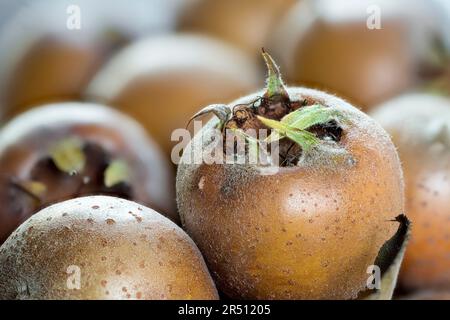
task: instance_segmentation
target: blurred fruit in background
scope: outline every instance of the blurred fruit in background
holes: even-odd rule
[[[306,0],[292,8],[273,35],[271,44],[274,54],[279,58],[283,70],[291,83],[319,88],[342,96],[366,110],[372,106],[411,88],[421,85],[423,78],[436,73],[436,68],[441,68],[442,61],[438,61],[442,55],[443,31],[444,25],[439,4],[432,1],[423,0]],[[376,27],[378,12],[382,29],[369,29]]]
[[[55,101],[92,100],[110,105],[138,120],[168,155],[176,142],[170,142],[173,129],[184,128],[191,116],[206,105],[231,101],[262,86],[262,65],[259,58],[261,47],[266,47],[278,60],[289,84],[313,87],[342,96],[366,111],[378,105],[373,115],[392,135],[405,168],[407,212],[413,223],[413,234],[400,275],[402,287],[408,298],[449,298],[450,282],[450,101],[430,94],[450,95],[450,0],[86,0],[0,0],[0,122],[36,106]],[[136,123],[116,111],[92,105],[84,108],[80,102],[69,108],[65,102],[49,107],[39,108],[14,120],[0,131],[0,242],[19,223],[43,205],[82,194],[103,193],[126,197],[160,210],[176,220],[171,172],[157,147],[146,139]],[[94,158],[83,175],[65,175],[49,167],[49,147],[68,134],[95,146]],[[133,178],[128,188],[122,184],[111,189],[101,184],[112,156],[129,159]],[[77,14],[76,8],[80,9],[81,29],[68,28],[69,17]],[[381,29],[376,29],[376,13],[380,14]],[[118,176],[123,178],[123,169],[119,162]],[[427,91],[416,95],[417,90]]]
[[[15,14],[18,9],[22,6],[24,5],[26,0],[4,0],[0,2],[0,30],[8,19]]]
[[[435,0],[436,2],[440,4],[442,8],[445,21],[445,25],[444,29],[445,35],[446,45],[449,50],[450,50],[450,7],[450,1],[446,0]]]
[[[178,29],[182,31],[196,32],[216,37],[229,42],[247,51],[254,56],[259,55],[261,48],[267,44],[267,38],[271,30],[286,11],[294,4],[301,0],[196,0],[192,5],[186,6],[184,11],[180,15]]]
[[[62,0],[58,1],[48,0],[41,0],[25,3],[3,27],[0,37],[0,88],[2,111],[9,117],[25,110],[31,106],[44,102],[79,98],[82,90],[95,72],[114,50],[133,39],[144,34],[167,32],[173,28],[175,17],[175,5],[187,0],[139,0],[129,1],[121,0],[112,2],[105,0]],[[80,29],[76,29],[78,20]]]
[[[402,297],[401,296],[401,300],[450,300],[450,291],[420,291],[413,294]]]
[[[19,116],[7,124],[0,132],[0,204],[0,245],[17,226],[40,209],[52,203],[84,195],[99,194],[116,196],[136,201],[160,211],[173,220],[178,222],[178,216],[175,212],[174,188],[170,169],[157,146],[149,139],[145,132],[135,121],[113,109],[93,104],[77,103],[55,103],[31,110]]]
[[[372,115],[391,134],[393,141],[397,148],[403,165],[406,189],[406,212],[413,224],[411,240],[407,249],[400,276],[400,284],[404,290],[443,289],[450,290],[450,100],[446,98],[424,94],[407,94],[385,103],[374,111]]]
[[[171,135],[174,129],[185,128],[192,115],[206,105],[232,100],[259,87],[261,79],[258,67],[253,60],[242,52],[220,41],[202,36],[185,34],[154,37],[132,44],[118,53],[94,78],[86,93],[87,97],[116,107],[140,121],[165,151],[170,155],[171,147],[177,143],[171,141]]]

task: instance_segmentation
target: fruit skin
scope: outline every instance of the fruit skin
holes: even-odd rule
[[[396,231],[399,225],[391,220],[403,211],[403,187],[402,172],[396,151],[384,130],[367,116],[342,100],[318,91],[302,88],[292,88],[288,90],[291,101],[301,101],[305,98],[335,108],[348,116],[350,122],[343,124],[344,135],[341,142],[353,158],[350,162],[337,163],[326,157],[314,156],[297,167],[280,167],[279,173],[272,175],[263,175],[252,165],[194,165],[186,163],[186,156],[200,141],[201,133],[197,134],[185,150],[177,174],[177,200],[180,216],[184,227],[202,251],[219,289],[232,298],[261,299],[353,299],[365,288],[367,277],[366,271],[368,266],[373,264],[380,248]],[[211,128],[215,122],[211,122],[202,130],[204,146],[210,142]],[[233,102],[230,106],[253,101],[260,92]]]
[[[217,292],[203,259],[195,244],[182,229],[166,218],[151,209],[133,202],[113,197],[101,196],[92,196],[73,199],[50,206],[36,214],[21,225],[0,248],[0,299],[193,299],[218,299]],[[79,267],[81,279],[79,290],[67,288],[67,284],[72,284],[70,266]]]
[[[88,98],[109,104],[132,116],[142,124],[169,156],[175,143],[170,140],[173,130],[185,127],[192,114],[202,105],[235,99],[245,93],[255,89],[260,83],[259,70],[253,61],[243,53],[219,41],[200,36],[185,34],[147,38],[120,51],[97,75],[90,84],[86,94]]]
[[[259,54],[261,47],[267,44],[267,38],[277,21],[296,1],[294,0],[283,0],[279,1],[267,0],[248,0],[244,1],[236,0],[198,0],[186,7],[179,17],[178,30],[185,31],[202,33],[219,38],[235,45],[255,56]]]
[[[373,111],[372,115],[390,134],[398,150],[403,167],[405,177],[406,211],[412,222],[413,227],[411,240],[407,249],[400,274],[399,283],[406,290],[443,289],[450,289],[450,283],[450,186],[450,100],[445,98],[422,93],[411,93],[396,98],[380,106]]]
[[[159,33],[169,29],[166,9],[159,7],[151,7],[151,1],[138,0],[133,2],[118,0],[112,5],[106,0],[91,1],[87,0],[43,0],[24,5],[4,27],[0,39],[0,92],[4,93],[1,98],[2,111],[5,117],[9,118],[38,104],[49,102],[76,99],[80,97],[83,90],[93,75],[107,59],[115,49],[144,34]],[[73,14],[68,11],[73,4],[80,8],[81,20],[81,29],[71,30],[66,27]],[[131,15],[134,19],[125,19]]]
[[[329,91],[347,99],[364,110],[368,110],[372,107],[411,88],[421,85],[424,77],[434,68],[432,57],[436,54],[435,39],[441,37],[440,14],[439,7],[427,1],[419,0],[410,1],[370,0],[318,0],[316,1],[305,1],[292,8],[273,35],[272,43],[269,47],[279,61],[288,82]],[[367,26],[367,21],[370,15],[366,10],[376,4],[381,10],[381,29],[370,30]]]
[[[2,243],[16,227],[43,206],[80,195],[97,194],[117,194],[119,190],[104,188],[102,181],[103,168],[101,159],[87,157],[85,170],[74,176],[59,171],[49,159],[49,149],[63,139],[76,137],[84,143],[102,149],[110,158],[105,161],[117,159],[126,161],[130,168],[130,181],[126,186],[131,188],[129,198],[159,210],[175,221],[179,220],[175,210],[174,196],[171,185],[173,180],[172,174],[159,149],[136,122],[115,110],[99,105],[84,103],[58,103],[38,107],[23,114],[13,120],[0,130],[0,199],[3,204],[0,210],[0,243]],[[18,189],[11,183],[12,179],[24,181],[34,180],[46,184],[47,192],[39,205],[33,198]],[[83,189],[79,188],[80,178],[88,175],[91,182],[83,185]]]

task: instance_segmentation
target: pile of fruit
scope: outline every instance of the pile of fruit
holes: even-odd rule
[[[437,0],[143,0],[110,2],[106,0],[25,0],[0,27],[0,299],[238,299],[450,299],[450,10]],[[176,130],[185,130],[193,138],[181,147]],[[189,123],[207,120],[195,133]]]

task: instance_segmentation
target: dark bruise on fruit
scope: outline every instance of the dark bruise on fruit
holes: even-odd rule
[[[18,118],[0,132],[0,199],[3,204],[0,213],[0,242],[3,242],[12,230],[31,215],[50,204],[78,196],[99,194],[108,195],[141,202],[160,210],[176,221],[170,201],[170,175],[157,152],[135,124],[114,111],[97,105],[69,104],[57,104],[39,108]],[[118,120],[123,129],[114,132],[113,127],[119,125]],[[40,123],[47,119],[45,125]]]
[[[225,121],[213,119],[196,135],[184,151],[177,175],[177,203],[183,225],[202,251],[219,288],[225,295],[232,298],[259,299],[354,299],[365,290],[368,277],[367,268],[376,262],[382,248],[398,231],[404,234],[395,218],[403,212],[403,176],[397,153],[387,133],[372,119],[343,100],[316,90],[287,87],[281,90],[258,92],[229,103],[230,117]],[[196,150],[203,150],[215,140],[218,126],[224,136],[230,131],[245,133],[245,129],[269,128],[273,139],[280,137],[280,163],[273,165],[278,171],[269,173],[259,163],[193,164],[189,161]],[[390,298],[398,271],[398,267],[390,267],[391,286],[379,297]],[[400,252],[387,255],[390,261],[403,258]],[[254,144],[255,138],[247,138],[247,146]],[[393,251],[400,249],[396,242]]]

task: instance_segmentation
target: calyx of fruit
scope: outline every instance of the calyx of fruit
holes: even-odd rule
[[[268,72],[265,93],[249,104],[230,106],[223,104],[210,105],[197,112],[190,120],[188,124],[193,120],[203,115],[213,113],[219,120],[217,127],[225,137],[227,128],[234,134],[244,137],[248,143],[255,145],[262,142],[271,143],[279,140],[285,153],[280,155],[285,159],[291,158],[298,160],[300,153],[308,153],[316,146],[320,145],[324,140],[333,140],[338,142],[342,131],[338,122],[345,121],[345,117],[334,109],[318,103],[311,104],[307,101],[291,101],[281,76],[279,68],[270,55],[263,48],[262,53]],[[270,130],[270,135],[260,142],[259,136],[253,137],[245,132],[249,129],[265,129]],[[288,155],[290,151],[294,156]]]
[[[83,141],[76,137],[72,136],[59,141],[53,146],[32,166],[26,178],[18,178],[14,177],[10,178],[11,185],[35,200],[37,206],[64,198],[86,194],[97,193],[120,196],[127,199],[131,198],[133,191],[129,183],[131,178],[129,167],[126,161],[122,159],[115,159],[112,154],[97,144]]]

